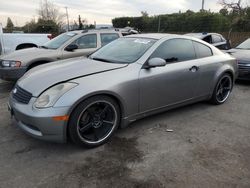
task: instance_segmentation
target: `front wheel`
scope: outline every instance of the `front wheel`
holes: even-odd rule
[[[223,74],[218,81],[214,90],[213,93],[212,97],[210,101],[214,104],[219,105],[219,104],[223,104],[229,97],[233,87],[233,82],[232,77],[228,74]]]
[[[120,123],[120,109],[116,101],[109,97],[105,96],[97,96],[88,99],[79,104],[73,112],[70,118],[69,125],[69,133],[70,137],[73,141],[75,143],[82,146],[89,147],[95,147],[103,144],[107,142],[108,140],[113,134],[119,125]]]

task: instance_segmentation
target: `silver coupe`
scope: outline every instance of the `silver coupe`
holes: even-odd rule
[[[140,34],[118,39],[101,48],[87,58],[78,58],[61,61],[39,66],[26,73],[16,84],[10,95],[9,104],[9,109],[17,125],[28,134],[39,139],[61,142],[65,142],[69,138],[77,144],[89,147],[95,147],[107,142],[119,127],[125,127],[131,122],[150,115],[199,101],[208,100],[215,104],[222,104],[227,100],[232,90],[235,79],[238,73],[236,60],[231,56],[222,52],[213,46],[201,40],[187,36],[164,34]]]

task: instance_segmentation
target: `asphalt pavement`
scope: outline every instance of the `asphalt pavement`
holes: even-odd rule
[[[55,187],[100,187],[104,188],[117,187],[121,188],[142,187],[205,187],[250,188],[250,82],[241,82],[236,85],[228,102],[220,106],[215,106],[205,102],[191,105],[146,118],[131,124],[128,128],[119,130],[110,142],[100,147],[92,149],[79,148],[71,143],[63,144],[57,144],[36,140],[26,135],[12,123],[6,104],[13,84],[1,82],[0,88],[0,187],[4,188]]]

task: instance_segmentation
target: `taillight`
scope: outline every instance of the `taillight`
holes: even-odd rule
[[[50,34],[48,35],[46,36],[51,40],[53,38],[52,34]]]

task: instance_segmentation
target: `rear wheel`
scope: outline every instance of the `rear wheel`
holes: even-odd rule
[[[116,101],[109,97],[105,96],[97,96],[88,99],[84,101],[79,105],[76,108],[73,112],[70,118],[69,125],[69,133],[70,137],[73,141],[75,143],[82,146],[89,147],[95,147],[106,143],[116,130],[120,123],[120,111],[119,107],[116,102]]]
[[[210,100],[212,103],[217,105],[222,104],[228,99],[232,90],[233,85],[233,81],[231,76],[229,74],[225,74],[223,75],[222,75],[217,83],[212,96],[211,100]]]

